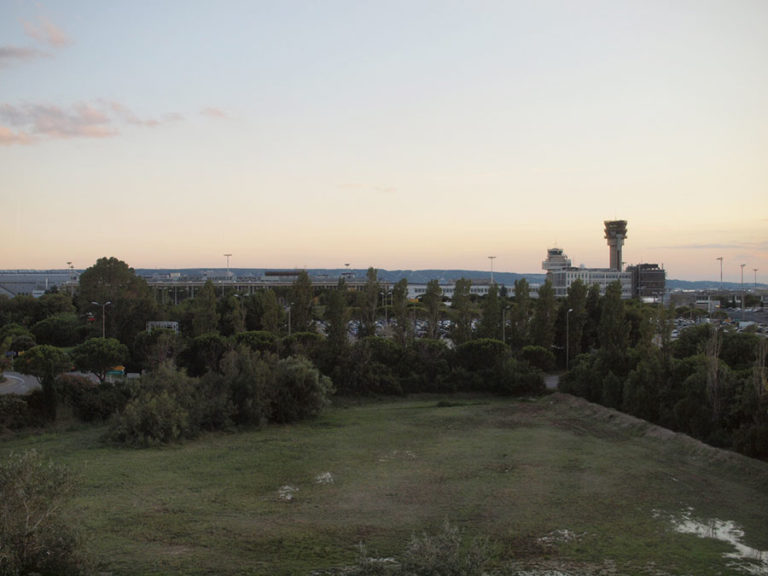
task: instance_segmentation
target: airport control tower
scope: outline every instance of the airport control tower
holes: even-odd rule
[[[604,221],[605,229],[605,234],[610,252],[610,269],[621,272],[623,268],[622,253],[622,249],[624,241],[627,236],[627,220],[616,220],[614,221]]]

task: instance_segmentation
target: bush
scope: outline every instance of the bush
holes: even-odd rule
[[[97,385],[87,377],[67,374],[59,376],[56,384],[57,392],[67,405],[71,407],[75,417],[84,422],[103,421],[123,410],[128,401],[132,396],[133,388],[130,382],[121,380],[114,383],[106,382]]]
[[[546,390],[542,374],[538,369],[532,368],[524,361],[517,360],[510,355],[498,361],[494,369],[493,386],[492,391],[505,395],[536,395],[543,394]]]
[[[129,402],[110,430],[110,437],[114,440],[129,445],[144,447],[170,443],[194,436],[196,431],[192,425],[189,411],[166,391],[160,393],[148,392]]]
[[[368,557],[363,546],[356,566],[349,571],[350,576],[383,576],[388,574],[394,576],[482,576],[490,558],[488,543],[483,539],[475,539],[467,546],[463,545],[461,533],[458,528],[446,522],[439,534],[433,535],[425,533],[420,536],[412,536],[405,550],[399,565],[388,559],[377,559]]]
[[[108,435],[112,440],[129,445],[143,447],[165,444],[196,436],[200,430],[196,409],[199,405],[196,380],[177,370],[169,364],[164,364],[156,371],[141,378],[141,392],[126,404],[125,409],[113,420]]]
[[[10,394],[0,396],[0,430],[16,430],[40,424],[39,420],[35,415],[30,412],[28,404],[25,397]]]
[[[488,544],[483,540],[474,540],[465,552],[462,551],[462,539],[459,529],[446,522],[439,534],[433,536],[425,533],[420,537],[414,535],[407,546],[400,572],[401,576],[482,576],[489,557]]]
[[[0,466],[0,511],[0,575],[4,576],[32,574],[43,576],[66,576],[80,574],[85,571],[85,563],[80,550],[80,541],[77,532],[62,519],[62,506],[75,488],[74,478],[66,468],[47,462],[34,450],[22,454],[12,453]]]
[[[541,346],[536,346],[530,345],[523,347],[521,353],[523,358],[531,365],[546,372],[554,369],[556,361],[555,356],[550,350]]]
[[[298,357],[292,357],[278,361],[275,370],[274,384],[270,393],[270,420],[279,423],[285,423],[315,416],[324,407],[329,403],[330,396],[334,391],[332,383],[328,377],[321,375],[318,369],[306,358]]]

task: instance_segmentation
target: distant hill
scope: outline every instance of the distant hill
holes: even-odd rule
[[[42,291],[67,281],[72,273],[79,274],[82,270],[0,270],[0,294],[3,287],[9,290],[8,295],[18,292],[30,294],[33,290]],[[451,269],[392,270],[378,269],[379,277],[382,281],[393,283],[404,278],[411,284],[425,284],[429,281],[435,279],[442,283],[451,283],[463,277],[477,282],[490,281],[490,271]],[[136,268],[136,273],[145,278],[162,277],[174,273],[189,277],[215,276],[223,277],[227,270],[223,268]],[[546,275],[542,273],[493,272],[495,282],[511,287],[519,278],[524,278],[532,285],[540,285],[545,281]],[[667,289],[672,290],[686,290],[695,291],[718,290],[722,285],[717,281],[706,280],[694,281],[667,279]],[[313,277],[337,278],[343,273],[350,273],[360,280],[366,277],[366,269],[326,268],[313,268],[306,271]],[[239,279],[262,278],[266,272],[280,270],[294,272],[293,268],[231,268],[230,271]],[[737,291],[742,287],[740,283],[724,282],[721,287],[726,290]],[[744,289],[754,288],[754,283],[744,283]],[[768,284],[758,284],[759,289],[768,289]]]

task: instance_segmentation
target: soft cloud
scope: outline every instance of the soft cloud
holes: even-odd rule
[[[27,134],[23,132],[16,132],[7,127],[0,125],[0,145],[23,144],[27,144],[32,142],[32,138]]]
[[[128,125],[153,128],[166,123],[180,120],[181,116],[177,114],[168,114],[161,120],[139,117],[132,110],[118,102],[100,100],[94,103],[80,103],[66,108],[58,106],[42,104],[27,104],[16,106],[8,104],[0,104],[0,119],[6,126],[0,125],[0,144],[9,144],[30,143],[39,139],[98,138],[109,137],[118,134],[121,125]]]
[[[44,52],[33,48],[28,48],[16,46],[0,46],[0,68],[15,64],[46,57],[49,55]]]
[[[138,117],[129,109],[123,105],[117,102],[106,102],[105,104],[123,121],[129,124],[147,127],[154,127],[158,126],[162,123],[155,119],[149,118],[143,119]]]
[[[230,116],[224,111],[218,108],[212,107],[207,107],[202,109],[200,113],[205,116],[213,118],[226,119]]]
[[[31,22],[24,22],[24,30],[27,35],[39,41],[54,47],[59,47],[66,46],[72,43],[72,42],[65,32],[46,18],[41,16],[35,23]]]
[[[102,137],[114,135],[116,131],[111,124],[110,118],[100,110],[89,104],[79,104],[67,109],[56,106],[35,104],[16,106],[1,104],[0,109],[0,117],[13,126],[19,128],[32,135],[53,138],[94,137]]]

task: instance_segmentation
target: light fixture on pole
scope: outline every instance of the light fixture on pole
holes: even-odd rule
[[[720,261],[720,291],[722,291],[723,273],[723,257],[721,256],[722,257],[718,257],[715,259]]]
[[[742,323],[744,320],[744,310],[745,306],[744,299],[745,301],[744,282],[744,277],[743,279],[745,263],[740,264],[741,270],[741,315]]]
[[[490,267],[491,275],[491,285],[495,284],[494,283],[493,274],[493,262],[496,257],[497,256],[489,256],[490,263],[491,269]]]
[[[756,290],[757,288],[757,273],[759,269],[758,268],[754,268],[753,270],[754,274],[754,286]]]
[[[228,281],[231,279],[230,272],[230,258],[232,255],[231,253],[224,254],[224,255],[227,259],[227,270],[226,277]]]
[[[572,308],[568,308],[566,315],[566,370],[570,369],[569,368],[569,341],[570,343],[569,336],[569,318],[570,314],[573,310]]]
[[[93,301],[90,303],[97,306],[101,306],[102,310],[102,337],[104,340],[105,336],[105,312],[106,306],[110,305],[112,301],[107,301],[103,304]]]

